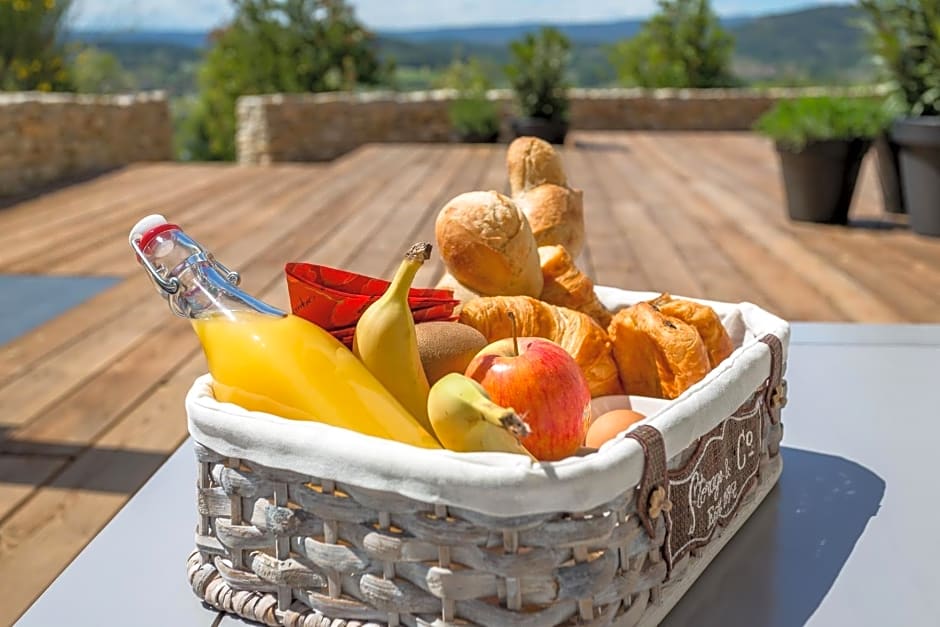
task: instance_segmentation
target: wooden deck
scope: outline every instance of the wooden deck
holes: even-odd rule
[[[433,223],[440,205],[458,193],[475,189],[505,189],[504,146],[386,145],[365,147],[331,164],[258,167],[169,164],[137,165],[0,210],[0,274],[93,275],[120,277],[115,286],[0,348],[0,585],[5,601],[0,607],[0,625],[14,621],[186,437],[183,395],[205,365],[191,327],[173,317],[136,264],[125,239],[137,218],[156,211],[179,223],[243,276],[243,287],[275,305],[288,307],[282,268],[287,261],[308,260],[387,277],[410,242],[433,237]],[[794,225],[786,220],[776,160],[768,142],[745,133],[579,133],[563,153],[571,184],[584,189],[588,245],[583,264],[598,283],[725,300],[751,300],[793,321],[940,322],[940,241],[915,236],[884,214],[871,162],[867,162],[853,212],[864,224],[855,228]],[[432,285],[444,270],[436,257],[419,275],[417,284]]]

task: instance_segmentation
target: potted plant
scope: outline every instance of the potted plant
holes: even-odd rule
[[[940,0],[860,0],[868,18],[866,22],[875,59],[889,78],[893,99],[901,112],[890,128],[890,138],[886,139],[886,158],[893,144],[897,154],[897,175],[890,171],[892,165],[887,157],[883,165],[889,170],[882,174],[882,181],[890,183],[892,176],[900,182],[900,189],[896,192],[904,210],[909,214],[909,222],[913,231],[923,235],[940,236]]]
[[[511,120],[511,127],[515,136],[535,136],[551,143],[563,144],[569,128],[569,103],[567,93],[568,83],[565,75],[568,64],[570,41],[557,29],[545,26],[536,34],[530,33],[510,44],[511,63],[505,69],[514,93],[518,115]]]
[[[790,218],[794,220],[843,225],[848,223],[848,215],[861,163],[873,140],[890,122],[888,110],[881,101],[873,99],[828,97],[809,97],[779,102],[756,121],[755,129],[774,140],[780,162]]]
[[[487,94],[490,87],[490,82],[479,60],[471,58],[466,61],[458,59],[451,64],[443,75],[441,86],[454,90],[457,97],[448,105],[448,116],[454,131],[454,138],[458,141],[468,143],[492,143],[498,140],[500,128],[500,114],[496,103],[490,100]]]

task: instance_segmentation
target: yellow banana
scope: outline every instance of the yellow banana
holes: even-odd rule
[[[382,296],[364,311],[356,326],[353,342],[353,351],[366,367],[391,393],[430,433],[431,427],[427,413],[427,404],[429,384],[420,359],[413,316],[408,301],[408,293],[417,272],[430,255],[431,245],[427,243],[417,243],[407,252],[388,288]]]
[[[512,408],[504,408],[494,403],[482,385],[467,376],[457,373],[450,373],[441,378],[431,387],[428,399],[428,413],[434,433],[445,448],[459,452],[490,451],[518,453],[537,461],[516,438],[528,436],[529,428]]]

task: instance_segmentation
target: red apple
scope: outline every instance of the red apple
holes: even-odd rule
[[[520,441],[535,458],[545,461],[560,460],[575,453],[583,443],[590,421],[590,405],[591,397],[587,382],[578,364],[561,346],[545,338],[533,337],[522,337],[517,339],[518,353],[513,338],[498,340],[481,349],[469,363],[465,375],[479,382],[498,405],[513,408],[531,428],[531,433]]]

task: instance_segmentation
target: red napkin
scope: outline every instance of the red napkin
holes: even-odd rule
[[[382,295],[390,285],[389,281],[317,264],[295,262],[286,264],[285,271],[292,313],[318,325],[351,348],[355,326],[365,309]],[[409,303],[415,322],[438,320],[451,321],[456,319],[453,312],[459,301],[454,299],[452,290],[423,288],[412,288],[409,292]]]

